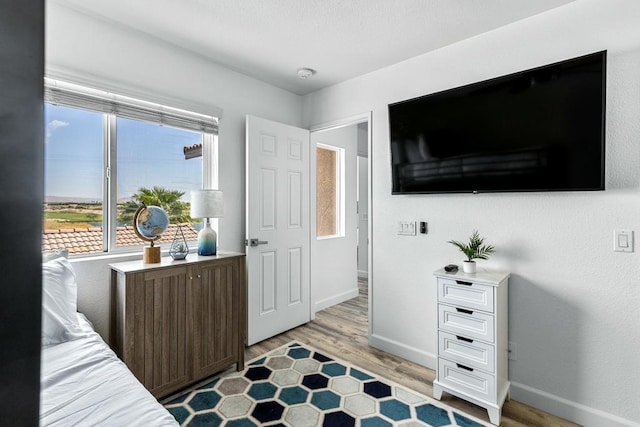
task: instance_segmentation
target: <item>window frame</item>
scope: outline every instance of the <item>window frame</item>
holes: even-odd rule
[[[316,145],[316,150],[319,148],[335,152],[335,173],[336,187],[335,202],[336,234],[319,236],[316,230],[316,240],[325,240],[341,238],[345,237],[346,202],[345,197],[346,192],[345,179],[346,164],[345,163],[345,149],[340,147],[318,142]],[[316,216],[317,214],[317,201],[316,203]],[[317,199],[317,187],[316,190],[316,201]]]
[[[102,251],[72,254],[68,255],[73,258],[132,254],[140,251],[146,244],[126,246],[117,246],[116,228],[117,224],[117,118],[120,117],[190,131],[200,132],[202,136],[202,168],[201,185],[202,189],[218,189],[218,116],[203,114],[117,94],[50,78],[45,78],[44,93],[44,103],[95,112],[103,114],[103,143],[102,190],[103,194],[102,243]],[[171,243],[165,243],[161,245],[162,250],[167,250]],[[217,228],[217,219],[213,219],[213,226]],[[124,114],[117,113],[125,110]],[[189,241],[191,245],[196,241]]]

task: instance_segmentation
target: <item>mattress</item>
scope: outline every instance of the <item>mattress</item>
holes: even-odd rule
[[[40,426],[178,426],[177,422],[142,385],[94,330],[84,316],[79,315],[82,332],[76,339],[42,348]]]

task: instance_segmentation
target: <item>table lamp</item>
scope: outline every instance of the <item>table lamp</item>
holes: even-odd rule
[[[193,218],[204,218],[204,224],[198,235],[198,255],[216,255],[217,243],[217,234],[211,227],[210,218],[217,218],[222,217],[224,212],[223,203],[223,193],[218,190],[195,190],[191,192],[191,199],[190,216]]]

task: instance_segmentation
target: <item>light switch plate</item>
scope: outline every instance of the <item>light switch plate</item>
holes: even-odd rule
[[[397,234],[399,235],[410,236],[415,236],[416,234],[416,225],[415,221],[399,221],[398,224],[398,230]]]
[[[634,245],[633,238],[633,230],[614,230],[614,251],[621,252],[634,252],[633,245]]]

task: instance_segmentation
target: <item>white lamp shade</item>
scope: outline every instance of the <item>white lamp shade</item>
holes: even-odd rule
[[[193,218],[218,218],[222,217],[224,213],[223,196],[222,191],[216,190],[195,190],[191,192],[190,216]]]

